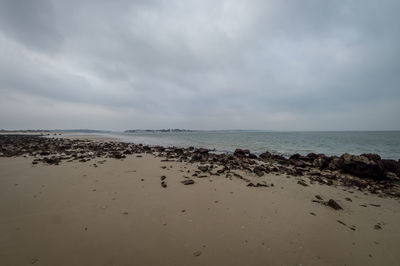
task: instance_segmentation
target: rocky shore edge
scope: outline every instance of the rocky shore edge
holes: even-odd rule
[[[351,155],[346,153],[340,156],[327,156],[323,154],[311,153],[305,156],[296,153],[288,158],[283,156],[266,152],[257,156],[248,150],[238,149],[232,154],[217,154],[208,149],[191,147],[187,148],[154,146],[115,141],[96,141],[76,139],[43,137],[39,135],[0,135],[0,157],[33,156],[32,164],[43,163],[53,165],[57,165],[61,163],[74,161],[85,162],[98,158],[107,158],[122,159],[135,154],[151,154],[160,158],[164,161],[174,161],[198,163],[199,172],[217,176],[236,177],[245,181],[249,187],[263,186],[263,183],[253,183],[248,179],[232,171],[239,170],[251,173],[260,177],[268,173],[282,174],[288,177],[293,176],[300,178],[297,184],[308,187],[307,178],[311,184],[316,183],[331,186],[342,186],[376,194],[381,197],[400,197],[400,161],[385,159],[376,154]]]

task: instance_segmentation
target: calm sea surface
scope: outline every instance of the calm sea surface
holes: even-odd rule
[[[347,152],[352,154],[371,153],[377,153],[383,158],[394,159],[398,160],[400,157],[400,131],[360,131],[338,132],[279,132],[219,131],[197,131],[199,132],[163,133],[113,133],[112,136],[118,138],[123,141],[153,145],[188,147],[190,146],[214,149],[218,152],[232,152],[237,148],[248,149],[257,154],[267,151],[288,156],[295,153],[299,153],[305,155],[311,152],[318,153],[323,153],[327,155],[340,155]]]

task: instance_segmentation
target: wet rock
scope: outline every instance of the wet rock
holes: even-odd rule
[[[273,155],[269,152],[265,152],[261,154],[258,156],[262,159],[270,159],[272,156]]]
[[[316,169],[312,169],[312,171],[311,169],[309,173],[311,174],[309,175],[320,175],[321,173],[321,171]]]
[[[201,149],[197,149],[196,152],[197,153],[202,154],[205,155],[203,154],[208,154],[209,152],[209,150],[208,149],[200,148]]]
[[[342,162],[340,167],[343,172],[351,174],[355,176],[366,178],[379,179],[384,179],[384,170],[381,163],[377,163],[374,161],[370,161],[367,157],[363,156],[356,156],[348,154],[344,154],[341,156]]]
[[[381,157],[377,154],[363,154],[359,155],[367,158],[369,159],[369,160],[377,162],[381,160]]]
[[[385,178],[392,181],[399,181],[400,179],[396,174],[391,172],[387,172],[386,174],[385,172]]]
[[[400,175],[400,163],[393,160],[384,159],[380,161],[385,172],[391,172],[397,175]]]
[[[255,167],[253,171],[256,175],[260,177],[264,175],[264,173],[265,169],[263,167],[259,166]]]
[[[247,150],[237,149],[234,152],[234,156],[239,157],[246,157],[246,155],[250,154],[250,151],[246,149]]]

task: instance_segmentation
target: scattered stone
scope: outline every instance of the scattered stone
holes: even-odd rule
[[[254,184],[252,183],[248,183],[247,186],[250,187],[268,187],[268,185],[266,184],[258,183]]]
[[[315,199],[316,198],[319,200],[323,200],[323,198],[319,195],[315,195]]]
[[[197,257],[201,255],[203,253],[200,251],[196,251],[192,254],[196,257]]]
[[[340,210],[343,209],[335,200],[331,199],[327,202],[327,204],[328,206],[336,210]]]
[[[303,186],[308,186],[307,182],[306,184],[304,180],[298,180],[297,184],[299,184]]]
[[[187,185],[191,185],[195,183],[192,179],[186,179],[188,180],[181,181],[182,184]]]
[[[348,197],[347,197],[344,199],[350,202],[352,202],[352,199]]]
[[[114,141],[112,142],[91,141],[75,139],[62,139],[41,137],[40,135],[5,135],[0,135],[0,157],[30,156],[34,158],[32,165],[42,163],[53,165],[57,165],[64,162],[78,161],[84,163],[93,159],[100,165],[105,158],[122,159],[129,155],[140,157],[145,153],[166,159],[162,161],[175,161],[200,163],[199,172],[206,172],[212,169],[217,169],[214,174],[228,174],[227,178],[235,176],[250,184],[249,178],[233,173],[232,170],[251,172],[259,176],[272,172],[278,175],[285,173],[296,176],[308,175],[311,183],[317,182],[321,184],[340,186],[375,194],[380,197],[400,197],[400,161],[382,159],[378,154],[366,154],[356,155],[344,154],[339,157],[311,153],[306,156],[295,154],[289,158],[268,152],[263,153],[258,157],[248,150],[238,149],[232,154],[220,154],[210,153],[208,149],[204,149],[152,146]],[[97,164],[92,164],[95,168]]]
[[[209,166],[207,165],[199,165],[198,168],[200,170],[203,172],[206,172],[209,168]]]
[[[382,227],[380,223],[378,223],[374,225],[374,229],[377,230],[381,230],[382,228]]]
[[[163,188],[167,188],[167,186],[166,182],[162,181],[161,184],[161,185]]]
[[[161,181],[162,181],[166,179],[166,176],[162,175],[164,176],[161,176]]]
[[[253,171],[257,176],[262,177],[264,175],[264,171],[265,171],[263,167],[258,166],[256,167],[255,167]]]
[[[381,205],[379,204],[368,204],[371,206],[377,207],[381,207]]]
[[[310,212],[311,215],[315,216],[317,215],[313,212]]]

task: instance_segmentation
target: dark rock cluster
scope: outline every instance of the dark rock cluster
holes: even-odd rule
[[[239,170],[254,173],[258,178],[268,173],[277,173],[289,176],[296,176],[309,179],[311,184],[316,182],[327,185],[339,185],[370,192],[385,196],[400,197],[400,161],[386,160],[375,154],[368,154],[356,155],[344,154],[340,157],[311,153],[305,156],[296,153],[288,158],[283,156],[266,152],[257,156],[248,150],[236,149],[233,154],[217,154],[207,149],[191,147],[187,148],[152,146],[130,143],[109,141],[105,142],[60,138],[52,138],[29,135],[0,135],[0,157],[27,156],[33,157],[33,164],[43,163],[56,165],[64,161],[74,161],[85,162],[99,157],[121,159],[133,154],[139,154],[146,153],[163,158],[163,161],[182,161],[200,164],[199,171],[215,175],[235,176],[249,183],[249,180],[232,171]],[[302,179],[299,185],[308,186]],[[255,187],[262,186],[255,183]]]

